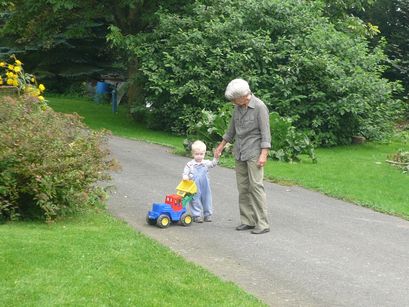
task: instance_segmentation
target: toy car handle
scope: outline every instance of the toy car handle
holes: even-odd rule
[[[183,196],[182,203],[183,208],[185,208],[188,204],[193,198],[193,195],[186,195],[184,198]]]

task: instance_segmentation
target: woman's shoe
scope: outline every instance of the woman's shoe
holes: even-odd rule
[[[269,228],[266,228],[262,229],[255,229],[250,232],[253,234],[261,234],[269,232],[270,230]]]
[[[242,224],[238,226],[237,225],[236,230],[240,231],[244,230],[253,229],[255,228],[255,226],[245,225],[247,224]]]

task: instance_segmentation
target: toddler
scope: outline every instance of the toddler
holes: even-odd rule
[[[195,141],[192,145],[192,155],[194,159],[188,162],[185,167],[183,173],[183,180],[187,180],[191,179],[195,181],[198,190],[190,204],[190,209],[194,221],[198,223],[207,222],[212,222],[212,198],[208,173],[208,169],[216,166],[218,162],[218,158],[213,158],[213,160],[208,160],[204,159],[206,151],[206,145],[201,141]]]

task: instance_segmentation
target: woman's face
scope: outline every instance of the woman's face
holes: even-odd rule
[[[248,102],[249,103],[251,96],[252,95],[248,95],[244,96],[241,97],[237,98],[236,98],[232,100],[232,103],[238,106],[247,106]]]
[[[204,159],[205,155],[205,151],[196,150],[195,152],[194,150],[193,156],[195,161],[199,163]]]

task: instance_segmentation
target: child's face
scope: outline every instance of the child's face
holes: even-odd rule
[[[201,163],[205,156],[205,151],[204,151],[197,150],[193,152],[193,157],[196,162]]]

